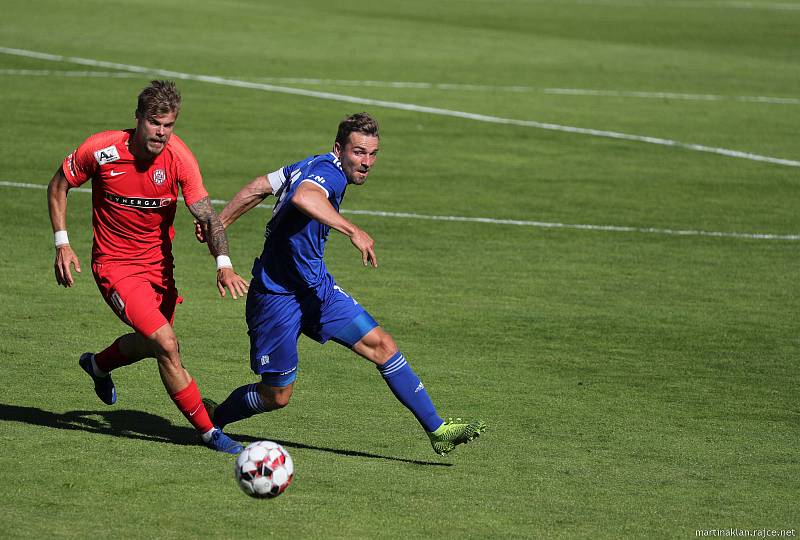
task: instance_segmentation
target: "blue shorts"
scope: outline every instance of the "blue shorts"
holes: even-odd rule
[[[294,294],[280,294],[265,292],[252,285],[248,292],[246,307],[246,318],[250,340],[250,361],[253,372],[262,376],[262,381],[270,386],[281,387],[288,386],[296,379],[298,362],[297,342],[301,333],[320,343],[332,340],[351,348],[378,324],[362,306],[335,284],[331,275],[327,274],[321,285],[314,289]]]

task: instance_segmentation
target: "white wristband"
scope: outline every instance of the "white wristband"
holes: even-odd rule
[[[66,230],[59,230],[54,233],[54,238],[55,248],[60,246],[69,244],[68,234]]]
[[[275,195],[279,192],[286,180],[286,179],[283,173],[283,168],[278,170],[267,174],[268,183],[269,183],[272,190],[272,194]]]
[[[231,260],[229,256],[225,255],[218,255],[216,258],[217,271],[223,268],[233,268]]]

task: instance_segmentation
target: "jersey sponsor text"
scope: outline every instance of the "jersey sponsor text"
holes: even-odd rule
[[[131,197],[122,196],[106,192],[105,197],[106,199],[112,202],[126,206],[140,208],[159,208],[169,206],[173,201],[173,199],[168,197],[164,198],[153,198]]]

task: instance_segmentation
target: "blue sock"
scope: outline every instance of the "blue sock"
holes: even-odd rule
[[[411,411],[426,431],[433,432],[442,425],[443,421],[438,415],[434,406],[423,385],[402,354],[398,351],[382,366],[378,366],[379,371],[397,399]]]
[[[216,408],[213,420],[216,426],[223,427],[230,423],[251,417],[259,413],[266,412],[257,389],[257,383],[238,387],[229,395],[227,399]]]

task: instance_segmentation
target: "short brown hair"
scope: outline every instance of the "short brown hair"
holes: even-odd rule
[[[340,146],[344,147],[348,141],[351,133],[356,132],[380,138],[378,122],[365,112],[361,112],[348,116],[340,122],[335,140]]]
[[[177,114],[180,110],[181,102],[181,96],[174,82],[161,80],[152,80],[149,85],[142,90],[138,97],[137,110],[137,114],[146,117],[152,117],[173,112]]]

